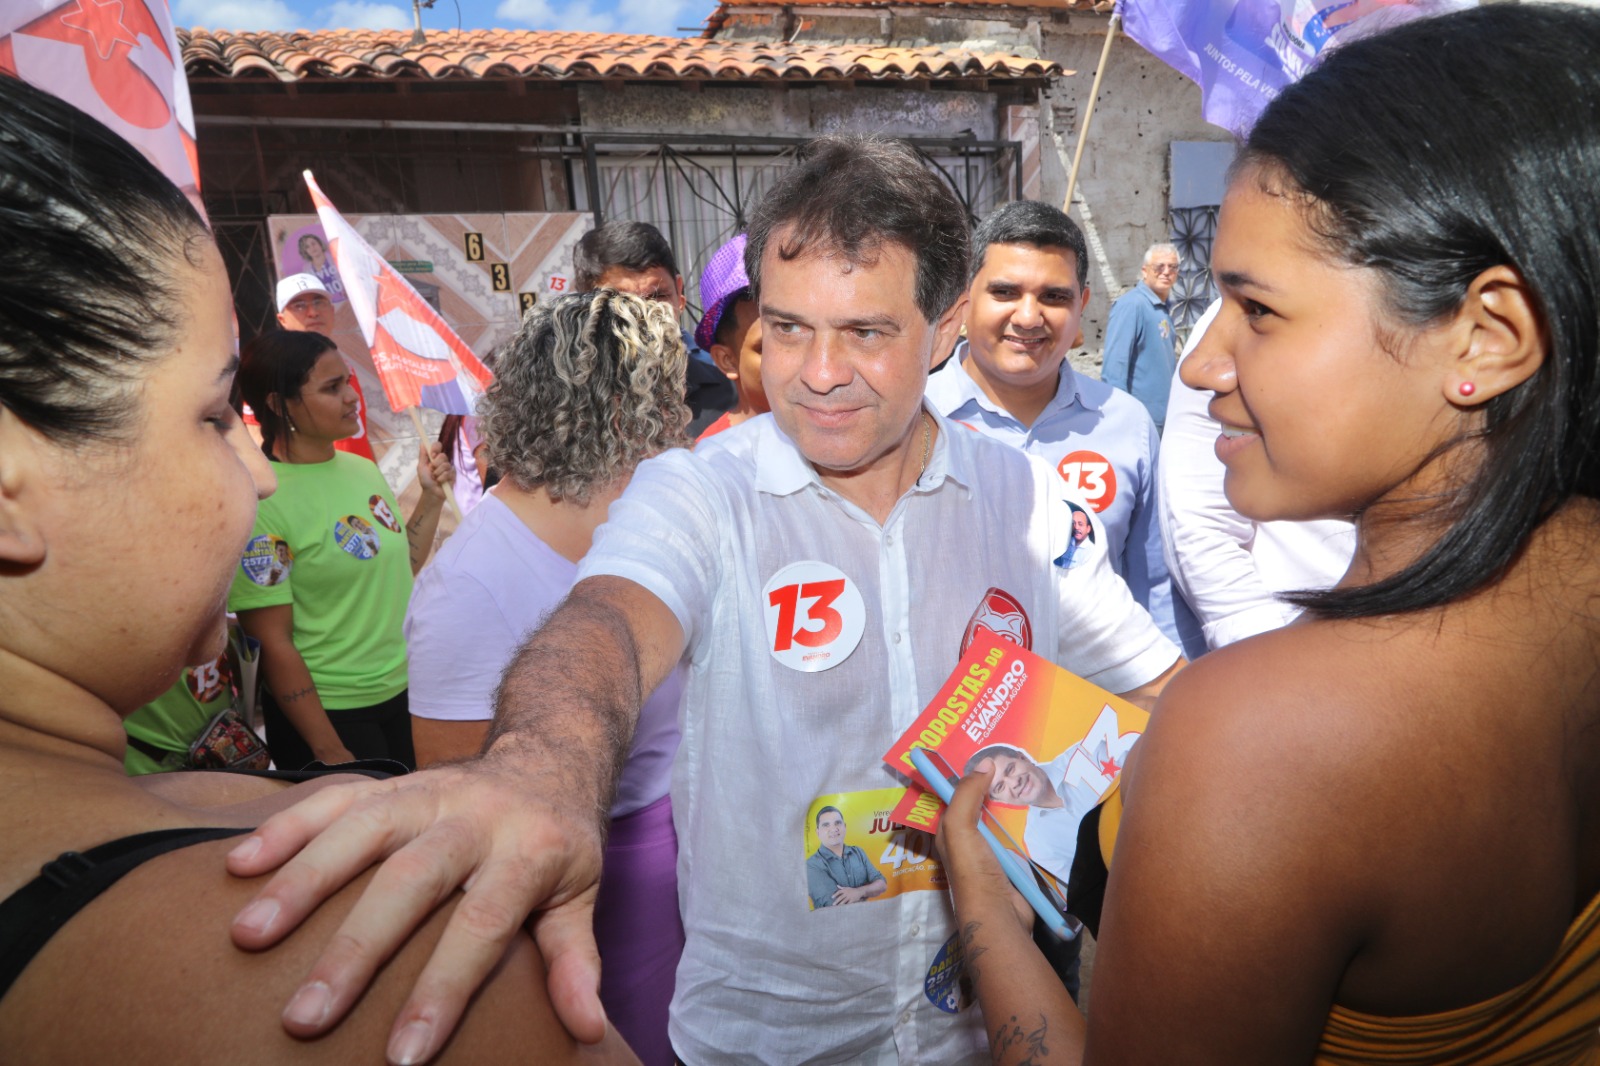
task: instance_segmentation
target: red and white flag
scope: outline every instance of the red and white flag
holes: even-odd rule
[[[162,0],[3,0],[0,4],[0,71],[20,78],[84,111],[136,146],[200,208],[194,120],[183,65],[167,3]]]
[[[391,408],[397,411],[423,406],[449,414],[471,415],[493,375],[441,317],[390,264],[359,235],[321,191],[309,169],[303,173],[345,288],[346,299],[357,317]]]

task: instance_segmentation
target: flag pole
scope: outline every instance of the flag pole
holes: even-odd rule
[[[1081,162],[1096,101],[1107,63],[1114,36],[1120,20],[1120,10],[1113,10],[1103,47],[1081,126],[1070,172],[1063,212],[1070,212]]]
[[[460,507],[453,490],[453,484],[448,483],[441,486],[444,490],[447,501],[458,525],[464,520],[464,515]],[[422,423],[416,405],[406,409],[418,434],[420,447],[426,449],[428,438]]]

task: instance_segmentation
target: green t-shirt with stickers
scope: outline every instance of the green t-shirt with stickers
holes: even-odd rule
[[[393,495],[377,466],[365,458],[340,452],[329,462],[310,464],[273,463],[278,490],[260,505],[253,533],[234,576],[227,606],[235,612],[292,603],[294,643],[305,661],[326,710],[371,706],[392,698],[407,687],[407,674],[403,622],[412,587],[408,545]]]
[[[130,744],[125,751],[125,770],[130,775],[169,771],[180,767],[189,749],[216,715],[234,703],[232,668],[228,651],[224,651],[216,660],[198,667],[185,668],[177,683],[159,698],[141,707],[123,721],[129,736],[170,754],[171,761],[165,764]]]

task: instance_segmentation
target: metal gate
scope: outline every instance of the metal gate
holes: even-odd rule
[[[805,138],[788,138],[591,135],[584,137],[581,158],[568,159],[576,172],[568,184],[574,195],[574,210],[593,212],[597,224],[618,219],[651,223],[661,230],[673,248],[685,280],[688,300],[697,315],[700,309],[698,286],[703,267],[717,248],[746,227],[749,210],[793,162]],[[946,181],[974,221],[1000,204],[1022,197],[1021,142],[907,138],[927,167]]]

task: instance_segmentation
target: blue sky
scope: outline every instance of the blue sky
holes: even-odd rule
[[[677,27],[699,27],[716,6],[716,0],[436,0],[433,7],[421,10],[424,30],[454,30],[459,23],[462,28],[547,29],[586,30],[625,33],[684,35]],[[171,0],[176,25],[239,30],[275,30],[348,28],[379,29],[411,29],[413,22],[410,0]]]

